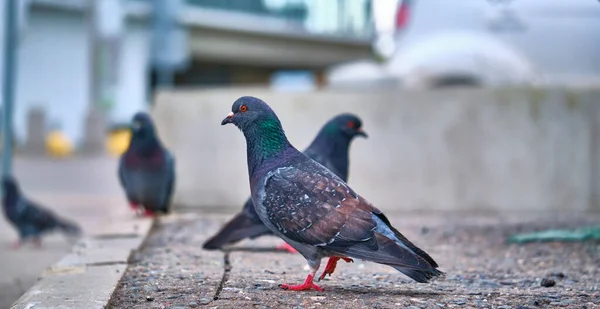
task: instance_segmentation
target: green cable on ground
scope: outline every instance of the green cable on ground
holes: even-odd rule
[[[600,240],[600,226],[596,226],[594,227],[589,227],[570,230],[549,230],[531,233],[519,234],[509,237],[508,242],[511,243],[544,242],[555,241],[569,242],[572,241]]]

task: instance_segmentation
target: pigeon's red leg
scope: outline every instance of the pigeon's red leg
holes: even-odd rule
[[[337,263],[340,259],[342,259],[348,263],[354,262],[353,261],[353,260],[349,258],[341,257],[330,257],[324,271],[323,272],[319,278],[318,281],[322,280],[327,275],[331,276],[335,270]]]
[[[276,249],[280,251],[287,251],[287,252],[295,254],[299,252],[296,250],[291,246],[288,243],[284,242],[284,243],[277,246]]]
[[[41,249],[41,241],[40,237],[34,237],[32,243],[33,241],[34,246],[39,249],[40,247]]]
[[[144,211],[144,217],[154,217],[155,215],[155,213],[153,211],[146,209]]]
[[[318,269],[314,269],[308,275],[304,283],[299,285],[295,285],[283,284],[280,287],[287,290],[298,291],[310,290],[313,289],[320,292],[324,291],[322,288],[317,285],[313,283],[314,276],[317,270]]]
[[[11,244],[11,249],[16,250],[20,248],[22,243],[21,242],[19,238],[18,240],[17,240]]]

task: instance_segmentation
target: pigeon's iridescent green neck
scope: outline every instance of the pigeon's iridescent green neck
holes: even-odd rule
[[[263,158],[267,158],[277,154],[286,149],[289,144],[281,125],[276,119],[266,119],[259,123],[260,132],[255,137],[255,154],[256,154]]]
[[[275,118],[265,118],[267,119],[262,119],[251,127],[244,131],[247,142],[247,150],[249,170],[251,174],[257,168],[268,159],[275,158],[291,146],[287,139],[279,121]]]

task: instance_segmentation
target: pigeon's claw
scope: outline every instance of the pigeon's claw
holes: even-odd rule
[[[284,243],[277,246],[276,249],[277,250],[282,251],[286,251],[289,253],[296,254],[299,252],[296,250],[291,246],[287,243],[284,242]]]
[[[320,292],[324,291],[323,288],[322,288],[317,285],[313,283],[314,274],[310,273],[307,277],[304,283],[299,285],[295,285],[285,284],[280,285],[281,288],[287,290],[298,291],[302,291],[309,290],[313,289]]]
[[[139,209],[140,206],[138,204],[131,202],[130,201],[129,205],[131,209],[135,211]]]
[[[320,281],[325,278],[326,274],[327,275],[331,276],[335,270],[337,265],[337,262],[342,258],[345,262],[349,263],[353,262],[353,260],[349,258],[341,257],[330,257],[324,271],[323,272],[319,278],[318,281]]]

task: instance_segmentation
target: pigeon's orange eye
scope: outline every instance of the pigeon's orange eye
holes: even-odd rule
[[[240,105],[240,111],[242,112],[246,112],[248,109],[246,105],[242,105],[241,107]]]
[[[350,128],[354,128],[354,124],[355,125],[353,121],[349,121],[347,124],[348,127]]]

